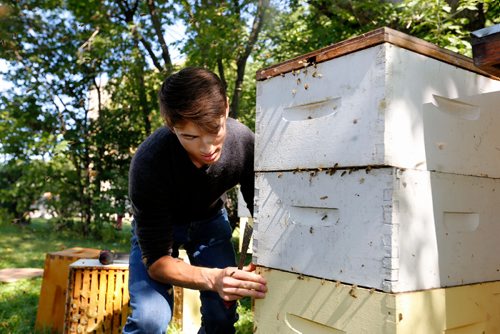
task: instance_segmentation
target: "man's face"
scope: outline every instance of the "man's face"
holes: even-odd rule
[[[203,166],[212,164],[219,160],[226,134],[226,124],[227,116],[225,116],[220,118],[220,127],[218,133],[214,134],[208,133],[200,128],[195,123],[188,121],[180,125],[176,125],[173,129],[181,144],[187,152],[194,165],[199,168]]]

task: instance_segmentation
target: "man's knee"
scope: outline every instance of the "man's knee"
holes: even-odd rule
[[[162,310],[147,308],[135,308],[132,313],[128,318],[123,333],[141,333],[162,334],[166,333],[167,328],[169,323],[170,323],[171,317],[169,310],[165,308]]]
[[[140,291],[143,293],[137,293],[137,291],[132,295],[130,303],[132,311],[128,318],[124,331],[124,333],[149,333],[153,334],[160,333],[165,333],[172,316],[171,306],[165,297],[161,295],[154,290],[148,291]]]

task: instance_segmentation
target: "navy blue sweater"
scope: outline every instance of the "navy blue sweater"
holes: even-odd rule
[[[132,160],[129,176],[129,195],[132,205],[137,234],[143,257],[143,262],[148,266],[164,255],[172,255],[173,243],[172,227],[176,224],[183,224],[209,218],[216,214],[224,205],[226,191],[238,184],[241,184],[241,191],[249,209],[253,214],[254,178],[254,135],[250,129],[232,118],[228,118],[226,136],[220,159],[208,168],[196,168],[174,134],[166,127],[159,128],[141,144]]]

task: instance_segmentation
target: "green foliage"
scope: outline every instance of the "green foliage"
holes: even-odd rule
[[[466,55],[471,56],[470,32],[500,22],[500,2],[493,0],[365,0],[361,1],[293,0],[274,2],[268,7],[267,1],[155,1],[145,2],[59,1],[20,0],[0,5],[0,58],[9,64],[8,70],[0,75],[14,85],[0,96],[0,145],[1,163],[0,215],[7,221],[24,218],[46,193],[51,195],[43,200],[48,209],[59,218],[54,227],[72,227],[100,238],[109,237],[116,216],[130,211],[127,195],[128,169],[131,157],[144,138],[162,124],[158,111],[157,92],[165,76],[183,65],[204,66],[217,72],[225,82],[238,119],[254,130],[255,126],[255,72],[259,69],[383,26],[388,26]],[[168,45],[162,43],[174,24],[181,22],[187,27],[186,36]],[[256,30],[256,45],[252,44],[252,24],[262,8],[266,8],[262,30]],[[183,64],[172,64],[168,51],[178,46],[184,58]]]
[[[18,27],[4,42],[7,47],[0,51],[0,56],[11,61],[11,71],[4,76],[17,85],[3,96],[0,105],[5,116],[0,123],[0,134],[3,139],[1,149],[8,159],[7,163],[11,166],[16,165],[11,161],[25,161],[31,172],[38,164],[35,160],[49,161],[44,164],[46,177],[59,176],[67,183],[61,187],[61,181],[49,182],[42,177],[31,195],[38,196],[45,192],[54,193],[50,204],[61,220],[74,216],[82,216],[82,230],[85,234],[92,233],[98,236],[106,231],[116,213],[123,214],[126,210],[128,164],[135,148],[150,131],[152,126],[151,111],[157,103],[152,91],[158,89],[159,75],[150,75],[146,78],[145,61],[138,50],[137,40],[129,37],[133,32],[128,23],[109,15],[111,9],[98,2],[91,3],[94,8],[77,1],[41,3],[27,1],[12,3],[9,16],[0,25],[7,30],[12,26]],[[27,212],[25,202],[33,202],[33,198],[22,197],[23,191],[11,194]]]
[[[253,314],[251,304],[251,299],[247,297],[242,299],[238,301],[238,305],[237,310],[239,317],[238,321],[235,325],[236,333],[241,334],[249,334],[254,333],[253,328]]]
[[[354,36],[389,24],[391,12],[395,9],[393,3],[389,1],[377,0],[353,1],[309,0],[291,0],[286,8],[275,8],[272,15],[273,19],[268,25],[265,34],[265,44],[261,45],[263,61],[268,64],[282,61],[335,43]]]
[[[269,22],[257,55],[264,64],[269,65],[315,50],[380,27],[387,26],[423,39],[467,56],[471,56],[470,32],[491,25],[500,23],[500,2],[493,0],[409,0],[395,1],[373,0],[356,1],[308,0],[291,0],[279,8],[274,8],[272,14],[273,20]]]
[[[29,213],[34,205],[40,200],[46,182],[50,180],[50,175],[47,175],[44,162],[40,161],[36,161],[26,162],[18,160],[11,160],[8,164],[0,165],[0,206],[3,210],[3,214],[0,218],[4,219],[9,222],[25,223],[29,221]]]
[[[245,23],[241,18],[241,8],[238,2],[226,2],[218,1],[201,3],[197,1],[184,1],[182,10],[178,12],[180,16],[186,23],[187,29],[186,34],[188,38],[184,43],[183,48],[183,52],[189,55],[186,65],[193,65],[204,66],[213,69],[217,68],[217,60],[232,60],[240,47],[240,38],[245,38]]]
[[[471,57],[470,32],[495,24],[500,23],[500,2],[493,0],[468,0],[450,1],[438,0],[432,1],[406,0],[401,2],[397,7],[397,28],[407,33],[421,38],[455,52]]]

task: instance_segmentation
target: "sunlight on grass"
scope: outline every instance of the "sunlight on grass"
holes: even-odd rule
[[[0,224],[0,263],[0,269],[9,268],[43,268],[46,254],[74,247],[83,247],[101,249],[111,249],[122,252],[129,252],[129,238],[130,228],[124,227],[123,231],[117,231],[117,240],[110,242],[97,241],[90,238],[85,238],[77,233],[59,232],[52,231],[48,222],[41,220],[34,220],[32,224],[25,226],[6,224]],[[33,333],[42,281],[42,277],[31,279],[25,279],[10,283],[0,283],[0,333],[18,334]]]
[[[13,283],[0,283],[0,333],[32,333],[37,310],[38,302],[42,278],[20,280]]]
[[[0,268],[43,268],[46,254],[74,247],[83,247],[101,249],[109,249],[121,252],[129,252],[130,224],[124,224],[122,231],[116,231],[116,239],[110,242],[97,241],[90,238],[85,238],[76,232],[58,231],[52,230],[50,224],[42,220],[34,220],[31,225],[21,226],[6,224],[0,224]],[[17,334],[33,333],[47,334],[43,332],[35,332],[34,328],[42,280],[41,278],[26,279],[11,283],[0,283],[0,333]],[[251,309],[251,302],[248,297],[239,302],[238,310],[239,320],[236,324],[236,330],[238,334],[249,334],[253,332],[253,317]],[[178,329],[170,328],[168,334],[182,334]],[[237,250],[237,231],[235,231],[233,242],[234,242]]]

